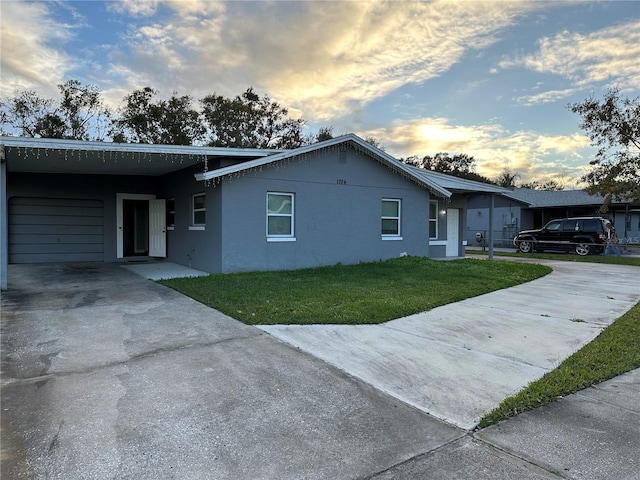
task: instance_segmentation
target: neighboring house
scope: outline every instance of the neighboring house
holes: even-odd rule
[[[640,202],[615,202],[610,205],[607,213],[601,214],[599,210],[604,201],[604,197],[597,195],[589,195],[583,190],[570,190],[552,191],[525,189],[516,189],[494,199],[493,231],[497,246],[513,246],[512,240],[519,230],[540,228],[553,219],[584,216],[603,216],[612,220],[620,237],[632,243],[640,243]],[[490,226],[488,221],[490,201],[488,196],[479,194],[469,197],[467,215],[467,231],[465,237],[471,243],[475,238],[475,234],[479,231],[486,232]]]
[[[14,137],[0,137],[1,174],[0,185],[0,215],[2,256],[0,266],[2,284],[5,289],[8,263],[95,261],[99,262],[142,261],[156,257],[212,273],[257,270],[291,269],[386,259],[404,254],[430,257],[462,256],[466,195],[473,191],[498,192],[503,190],[407,166],[352,134],[292,150],[237,149],[185,146],[125,144]]]

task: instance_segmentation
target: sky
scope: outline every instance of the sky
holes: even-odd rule
[[[566,107],[593,96],[600,99],[609,88],[618,88],[624,97],[634,98],[640,95],[640,2],[634,1],[458,1],[411,2],[405,1],[218,1],[214,0],[32,1],[0,1],[0,96],[7,99],[20,90],[33,90],[44,97],[57,97],[57,85],[71,79],[99,87],[107,104],[117,109],[124,96],[147,85],[159,91],[159,97],[169,97],[173,92],[199,99],[213,93],[233,98],[250,87],[289,109],[289,116],[307,120],[307,133],[317,132],[320,127],[332,126],[334,136],[348,132],[377,139],[388,154],[401,157],[464,153],[476,159],[476,172],[493,179],[506,170],[519,175],[518,182],[556,180],[567,188],[576,188],[594,153],[577,116]]]

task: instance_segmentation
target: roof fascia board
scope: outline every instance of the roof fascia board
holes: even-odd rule
[[[102,151],[107,151],[131,153],[190,155],[222,156],[229,157],[264,156],[270,156],[283,152],[283,150],[271,149],[238,148],[222,147],[212,147],[185,145],[143,144],[89,141],[23,137],[9,137],[1,136],[0,145],[7,147],[20,148],[35,148],[59,150]]]

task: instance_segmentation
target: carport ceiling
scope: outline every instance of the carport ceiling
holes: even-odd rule
[[[9,172],[80,174],[139,175],[161,176],[200,163],[204,164],[204,160],[227,159],[232,162],[245,161],[278,153],[278,150],[165,145],[127,144],[104,142],[88,142],[72,140],[46,139],[38,139],[19,137],[0,137],[0,146],[4,147],[4,158]]]

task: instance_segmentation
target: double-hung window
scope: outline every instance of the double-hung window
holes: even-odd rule
[[[383,198],[382,201],[381,230],[382,240],[401,239],[400,233],[401,207],[401,199],[389,199]]]
[[[191,229],[204,229],[206,222],[206,197],[205,193],[200,193],[192,195],[192,222]]]
[[[429,206],[429,239],[438,239],[438,201],[431,200]]]
[[[267,192],[267,241],[295,241],[294,230],[294,193],[271,192]]]

